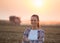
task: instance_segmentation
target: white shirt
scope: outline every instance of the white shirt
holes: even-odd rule
[[[38,30],[31,30],[29,33],[28,39],[31,40],[38,40]]]

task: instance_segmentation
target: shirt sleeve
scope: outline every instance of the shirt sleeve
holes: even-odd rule
[[[28,36],[30,29],[26,29],[24,32],[23,36],[29,37]]]
[[[44,37],[45,35],[44,30],[40,30],[40,35],[39,40],[44,42]]]
[[[42,41],[44,41],[44,37],[45,35],[44,31],[45,30],[41,31],[41,35]]]

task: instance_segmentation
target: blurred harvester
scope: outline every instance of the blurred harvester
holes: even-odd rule
[[[21,23],[21,19],[18,17],[14,16],[10,16],[9,19],[9,21],[15,24],[20,25]]]

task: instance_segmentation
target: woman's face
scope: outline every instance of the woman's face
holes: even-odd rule
[[[35,27],[36,25],[37,27],[38,22],[39,22],[36,17],[31,17],[31,25]]]

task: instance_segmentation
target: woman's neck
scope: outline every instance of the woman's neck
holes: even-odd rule
[[[38,27],[32,27],[33,31],[34,30],[38,29]]]

